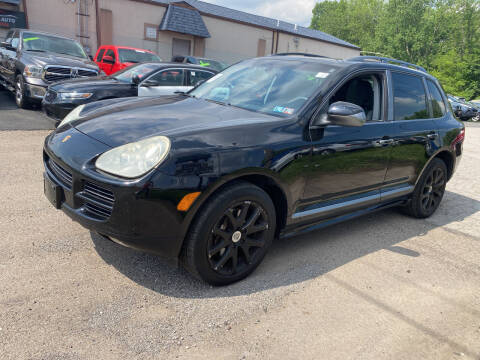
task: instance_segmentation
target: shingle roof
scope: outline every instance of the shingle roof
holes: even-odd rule
[[[200,14],[197,10],[190,9],[178,6],[169,5],[161,24],[160,25],[160,30],[166,30],[207,38],[211,37]]]
[[[211,15],[238,21],[271,29],[298,35],[336,44],[357,49],[361,49],[359,47],[321,31],[295,25],[287,22],[252,14],[197,0],[186,0],[182,1],[174,0],[152,0],[150,1],[168,5],[177,2],[184,2],[197,9],[202,14]]]

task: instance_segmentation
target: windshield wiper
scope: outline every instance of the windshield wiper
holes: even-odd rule
[[[221,105],[226,106],[230,106],[230,104],[229,103],[225,103],[220,101],[215,100],[206,98],[204,98],[204,100],[215,103]]]
[[[33,52],[47,52],[46,50],[34,49],[26,49],[26,51]]]

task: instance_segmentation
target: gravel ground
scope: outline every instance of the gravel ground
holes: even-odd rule
[[[0,132],[1,205],[0,212],[0,359],[9,359],[292,359],[480,359],[480,154],[478,150],[480,127],[468,124],[464,158],[449,187],[438,213],[428,220],[414,220],[393,209],[298,237],[276,241],[271,252],[256,272],[246,280],[229,287],[213,288],[193,279],[181,269],[174,268],[155,256],[133,251],[95,236],[52,208],[43,195],[41,150],[46,131],[30,131]]]

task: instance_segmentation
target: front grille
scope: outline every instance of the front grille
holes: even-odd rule
[[[71,189],[73,180],[72,178],[72,174],[59,165],[51,159],[48,159],[48,164],[50,169],[61,183],[69,189]]]
[[[48,90],[48,91],[45,96],[45,101],[51,102],[55,100],[57,96],[57,94],[56,92],[52,90]]]
[[[92,216],[101,220],[105,220],[110,217],[114,206],[115,198],[113,192],[109,190],[99,186],[87,181],[84,185],[83,191],[80,196],[86,201],[84,207],[88,215]]]
[[[53,66],[46,66],[44,74],[44,79],[49,82],[56,82],[69,79],[76,78],[89,77],[98,75],[97,71],[88,69],[77,68],[73,67]]]

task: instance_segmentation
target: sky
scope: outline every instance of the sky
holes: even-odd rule
[[[312,14],[312,10],[318,0],[202,0],[210,3],[227,7],[259,15],[277,19],[308,27],[310,24]]]

